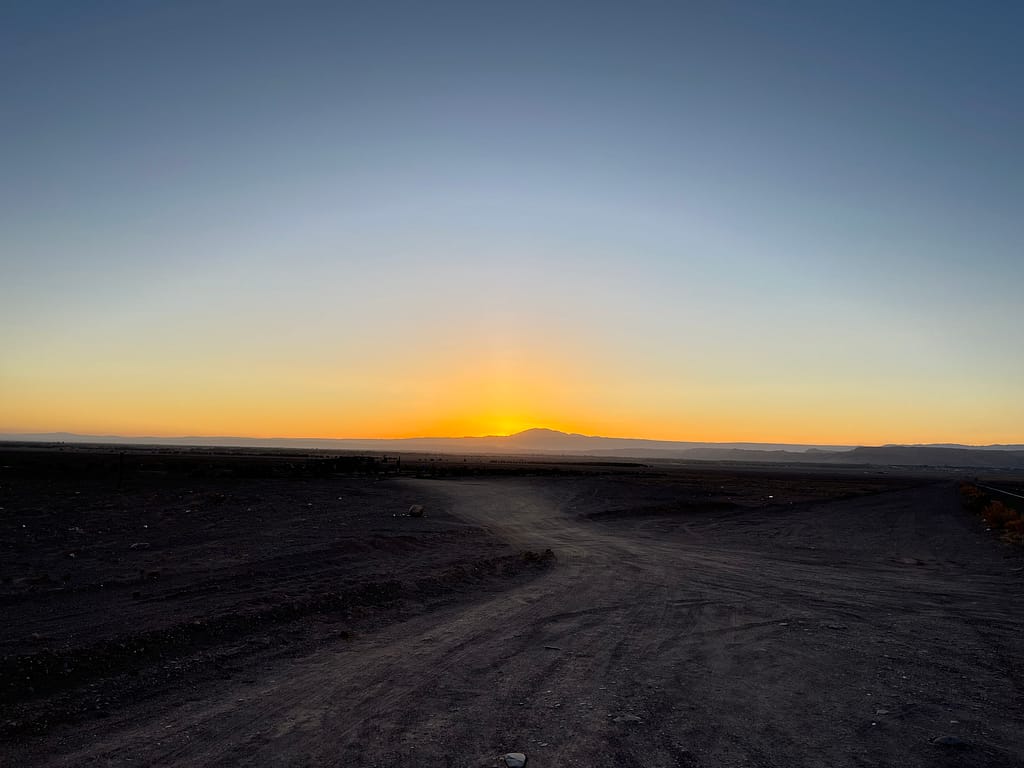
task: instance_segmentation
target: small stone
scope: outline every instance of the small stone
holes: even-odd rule
[[[932,744],[942,746],[956,748],[961,748],[967,746],[967,743],[959,737],[951,735],[943,735],[932,740]]]
[[[502,760],[507,768],[522,768],[525,766],[527,759],[526,755],[522,753],[508,753],[503,756]]]
[[[629,714],[621,714],[623,715],[616,716],[613,721],[617,723],[638,723],[642,722],[641,718],[635,715]]]

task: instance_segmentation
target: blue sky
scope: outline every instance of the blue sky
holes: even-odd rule
[[[546,426],[654,437],[874,442],[931,440],[1024,441],[1020,306],[1024,193],[1022,8],[1017,4],[919,3],[802,4],[548,3],[19,2],[4,4],[0,30],[1,166],[0,430],[77,428],[120,432],[386,435]],[[248,406],[231,410],[243,380]]]

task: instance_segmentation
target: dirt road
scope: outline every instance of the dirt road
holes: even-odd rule
[[[1008,766],[1024,764],[1024,619],[1020,565],[960,511],[951,484],[943,483],[818,503],[675,514],[616,502],[603,480],[506,478],[493,480],[405,481],[447,498],[451,513],[489,528],[521,549],[553,549],[558,564],[537,579],[475,604],[444,608],[351,641],[340,641],[301,659],[286,659],[266,678],[227,683],[214,698],[178,699],[145,715],[126,713],[53,735],[48,750],[23,756],[28,763],[71,765],[483,766],[505,751],[523,751],[532,766]],[[942,736],[956,737],[960,744],[932,744]]]

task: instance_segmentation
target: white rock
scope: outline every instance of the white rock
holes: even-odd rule
[[[507,768],[522,768],[525,766],[527,758],[525,754],[521,753],[509,753],[504,755],[503,760]]]

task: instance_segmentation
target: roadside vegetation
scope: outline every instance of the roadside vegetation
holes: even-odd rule
[[[971,483],[965,482],[960,484],[960,494],[965,505],[972,513],[980,515],[991,529],[1000,532],[1002,540],[1019,545],[1024,545],[1024,519],[1018,506],[993,498],[989,492]]]

